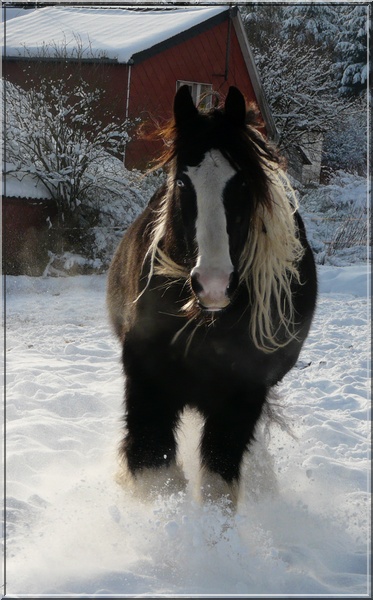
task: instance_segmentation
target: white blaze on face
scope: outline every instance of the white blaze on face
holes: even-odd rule
[[[229,304],[227,290],[233,270],[229,249],[229,242],[226,217],[223,201],[223,193],[228,181],[237,173],[230,164],[218,150],[212,148],[204,157],[201,163],[195,167],[188,167],[186,173],[190,179],[195,189],[197,201],[196,238],[198,250],[198,257],[196,265],[191,274],[202,288],[198,294],[199,300],[204,307],[210,310],[220,310]]]

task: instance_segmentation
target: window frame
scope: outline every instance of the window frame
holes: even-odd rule
[[[185,84],[191,89],[191,94],[194,102],[197,107],[204,109],[208,109],[212,108],[212,102],[213,88],[212,84],[208,83],[199,82],[183,80],[176,80],[176,91]],[[202,107],[200,104],[202,99]]]

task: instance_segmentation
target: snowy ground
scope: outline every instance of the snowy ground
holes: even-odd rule
[[[184,496],[161,497],[145,505],[115,484],[116,448],[119,437],[123,382],[119,360],[120,348],[109,330],[105,310],[105,275],[58,278],[6,277],[6,362],[7,376],[6,413],[7,545],[6,549],[7,597],[74,594],[95,596],[220,595],[319,595],[363,597],[369,593],[369,441],[368,386],[369,333],[366,265],[344,267],[319,266],[320,299],[312,330],[297,367],[285,378],[279,390],[294,437],[272,425],[270,438],[261,435],[245,474],[245,494],[236,515],[229,519],[220,506],[202,507],[193,500],[192,487],[196,472],[197,421],[189,414],[181,440],[181,452],[191,484]]]

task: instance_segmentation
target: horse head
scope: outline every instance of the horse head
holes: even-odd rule
[[[168,130],[169,144],[164,164],[168,167],[167,189],[155,228],[150,253],[153,260],[152,272],[176,278],[184,277],[189,283],[193,300],[186,304],[206,313],[218,313],[228,308],[235,301],[237,290],[245,286],[249,291],[252,305],[251,312],[252,333],[254,340],[261,338],[260,345],[264,347],[266,338],[276,347],[273,331],[279,324],[271,323],[271,303],[277,302],[277,314],[286,328],[293,320],[290,287],[291,278],[298,278],[297,265],[303,252],[298,236],[294,219],[296,198],[279,166],[277,155],[249,118],[244,97],[237,88],[230,88],[223,107],[200,112],[194,104],[187,86],[182,86],[176,94],[174,101],[174,123]],[[283,308],[288,303],[287,315]]]

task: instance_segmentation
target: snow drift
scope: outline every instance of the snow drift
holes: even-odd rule
[[[292,435],[273,424],[268,434],[263,426],[245,468],[245,494],[236,514],[227,515],[222,505],[197,505],[191,492],[197,471],[198,418],[188,413],[180,437],[182,459],[191,484],[184,495],[173,495],[142,504],[115,483],[117,444],[120,438],[123,384],[119,360],[120,350],[108,327],[105,311],[105,275],[61,278],[6,277],[6,356],[7,378],[6,431],[7,502],[6,537],[7,597],[80,594],[92,597],[109,596],[216,595],[362,595],[368,592],[369,505],[368,326],[367,269],[364,264],[347,267],[319,267],[321,292],[314,324],[298,363],[277,390]]]

